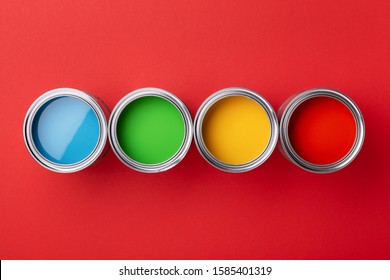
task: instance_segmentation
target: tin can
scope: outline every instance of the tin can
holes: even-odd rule
[[[323,88],[318,88],[305,91],[289,98],[281,107],[278,113],[280,120],[280,149],[286,158],[298,166],[306,170],[317,173],[328,173],[340,170],[352,162],[359,152],[364,142],[365,130],[365,126],[362,114],[357,105],[347,96],[339,91]]]
[[[177,165],[185,156],[191,144],[193,133],[193,125],[191,115],[184,103],[177,97],[173,94],[165,90],[158,88],[141,88],[128,94],[119,101],[113,110],[108,125],[108,134],[110,143],[113,150],[117,157],[127,166],[135,170],[148,173],[152,173],[165,171]]]
[[[63,173],[69,173],[79,171],[89,166],[105,155],[109,147],[106,143],[107,137],[107,121],[106,117],[110,114],[108,108],[102,100],[83,91],[71,88],[57,88],[49,91],[40,96],[30,107],[25,117],[23,130],[24,140],[28,150],[34,159],[42,166],[52,171]]]
[[[203,102],[196,115],[194,124],[195,130],[195,142],[199,151],[206,161],[218,169],[229,172],[242,172],[251,170],[257,167],[266,161],[273,151],[277,143],[278,137],[278,122],[277,117],[272,107],[268,101],[257,93],[251,90],[239,87],[232,87],[223,89],[213,94]]]

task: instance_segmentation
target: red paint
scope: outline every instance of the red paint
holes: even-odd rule
[[[346,105],[336,99],[328,97],[315,97],[305,101],[296,108],[291,117],[289,124],[289,138],[293,148],[297,153],[301,157],[307,161],[316,164],[328,164],[336,162],[344,157],[352,149],[356,135],[356,123],[352,113]]]

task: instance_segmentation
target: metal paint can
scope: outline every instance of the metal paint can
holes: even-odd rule
[[[280,118],[280,149],[286,158],[298,166],[306,170],[317,173],[329,173],[342,169],[354,160],[363,145],[365,133],[365,126],[362,114],[357,105],[346,95],[338,91],[330,89],[319,88],[308,90],[293,96],[286,100],[279,110],[278,115]],[[294,133],[301,133],[297,138]],[[309,151],[312,146],[314,151]],[[307,123],[307,127],[303,126]],[[309,153],[313,153],[312,157]]]
[[[109,148],[106,144],[107,136],[107,118],[109,114],[109,110],[102,100],[83,91],[70,88],[58,88],[46,92],[33,102],[28,111],[25,118],[23,130],[24,140],[28,150],[34,159],[42,166],[52,171],[63,173],[69,173],[79,171],[89,166],[105,155]]]
[[[152,173],[165,171],[177,165],[185,156],[191,144],[193,133],[193,125],[191,115],[184,103],[177,97],[173,94],[165,90],[158,88],[141,88],[128,94],[120,100],[114,108],[109,121],[108,130],[109,141],[114,152],[121,161],[127,166],[135,170],[148,173]]]
[[[239,87],[234,87],[221,90],[213,94],[203,102],[198,111],[195,118],[195,140],[198,150],[207,162],[218,169],[229,172],[242,172],[251,170],[257,167],[266,161],[273,151],[278,141],[278,129],[279,129],[277,117],[272,107],[268,101],[257,93],[251,90]],[[213,137],[218,140],[213,141]]]

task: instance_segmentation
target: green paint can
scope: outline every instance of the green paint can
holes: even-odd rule
[[[189,148],[192,140],[193,129],[191,116],[186,106],[181,100],[171,93],[162,89],[156,88],[142,88],[130,93],[120,100],[112,112],[109,123],[109,139],[114,152],[123,163],[136,170],[149,173],[165,171],[171,168],[177,164],[183,159]]]

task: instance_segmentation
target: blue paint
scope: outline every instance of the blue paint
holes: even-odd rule
[[[34,143],[40,154],[48,160],[58,164],[73,164],[81,161],[89,156],[93,151],[98,143],[100,132],[99,120],[93,109],[84,101],[75,97],[64,96],[52,99],[47,102],[37,111],[32,124],[32,135]]]

